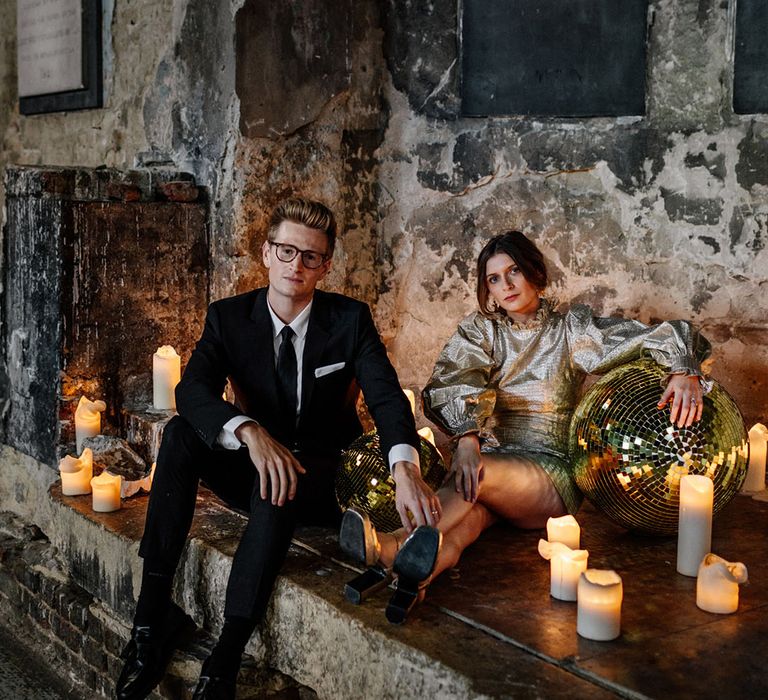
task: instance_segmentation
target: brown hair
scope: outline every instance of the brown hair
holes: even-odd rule
[[[477,299],[481,313],[488,315],[494,311],[488,307],[488,298],[489,294],[486,281],[486,267],[489,259],[496,254],[505,253],[513,259],[527,281],[541,291],[546,287],[548,280],[546,266],[543,255],[536,245],[521,232],[512,230],[495,236],[488,241],[479,254],[477,262]]]
[[[270,218],[268,232],[268,237],[270,241],[274,240],[278,227],[285,221],[301,224],[309,228],[319,230],[326,234],[328,241],[328,256],[333,253],[337,231],[337,225],[333,214],[330,209],[320,202],[301,198],[289,198],[279,203],[273,211]]]

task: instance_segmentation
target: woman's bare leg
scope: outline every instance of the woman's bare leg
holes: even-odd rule
[[[456,525],[444,533],[442,544],[434,571],[433,578],[445,570],[456,566],[464,550],[474,542],[475,542],[482,532],[499,519],[483,505],[476,503],[471,508],[464,518]]]
[[[478,493],[478,503],[465,501],[463,494],[456,491],[452,479],[438,491],[442,509],[442,516],[437,526],[444,536],[444,545],[453,529],[461,526],[479,503],[493,514],[502,517],[518,527],[530,529],[545,526],[547,518],[566,514],[566,509],[550,478],[543,469],[532,461],[508,455],[495,455],[483,454],[484,470]],[[386,566],[391,566],[398,549],[408,535],[403,527],[391,533],[380,533],[381,550],[381,562]],[[466,532],[457,536],[455,543],[448,546],[453,548],[466,541],[459,553],[479,536],[480,532],[492,523],[488,522],[468,542]],[[475,531],[479,516],[473,515],[473,520],[467,527],[468,534]]]

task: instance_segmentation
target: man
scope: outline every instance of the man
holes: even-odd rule
[[[261,256],[269,274],[269,286],[211,304],[203,331],[176,391],[178,413],[164,430],[139,554],[144,558],[142,585],[131,638],[123,654],[126,662],[116,687],[119,700],[143,698],[159,683],[178,638],[179,624],[169,600],[173,577],[190,528],[200,479],[230,505],[249,512],[248,522],[233,560],[226,595],[223,629],[210,657],[205,662],[193,698],[234,698],[236,679],[245,645],[263,616],[297,522],[338,523],[339,515],[333,492],[334,473],[342,449],[362,432],[354,407],[360,386],[375,422],[396,483],[397,505],[405,526],[435,524],[440,508],[437,497],[422,480],[418,466],[418,439],[411,411],[365,304],[341,295],[317,291],[316,286],[329,272],[337,228],[332,214],[322,203],[292,198],[281,203],[273,213]],[[227,378],[235,392],[235,406],[221,398]]]

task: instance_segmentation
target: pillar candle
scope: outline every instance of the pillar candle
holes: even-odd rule
[[[747,567],[743,564],[729,562],[712,553],[708,553],[702,561],[698,573],[696,603],[699,608],[712,613],[727,614],[735,612],[738,608],[739,596],[739,584],[747,582]]]
[[[79,458],[73,456],[67,455],[60,461],[59,468],[62,486],[62,494],[68,496],[88,494],[92,492],[90,483],[93,476],[93,463],[92,452],[90,448],[86,448]]]
[[[430,427],[424,427],[418,430],[418,434],[429,442],[435,447],[435,441],[434,434]]]
[[[615,571],[609,570],[588,569],[580,575],[578,584],[577,631],[579,635],[588,639],[599,641],[608,641],[616,638],[620,635],[621,608],[623,593],[622,579]]]
[[[687,576],[697,576],[701,561],[711,548],[711,538],[713,495],[713,482],[709,477],[701,475],[686,475],[680,479],[680,496],[677,559],[677,571]]]
[[[101,430],[101,414],[106,408],[105,402],[101,400],[92,401],[85,396],[81,396],[76,409],[75,414],[76,449],[79,454],[82,450],[82,443],[86,438],[95,436],[100,434]]]
[[[573,550],[578,550],[580,545],[580,527],[575,518],[571,515],[568,515],[556,518],[550,517],[547,522],[547,533],[549,543],[560,542],[566,545]]]
[[[153,404],[156,409],[175,409],[175,389],[180,380],[180,358],[173,347],[169,345],[165,345],[158,348],[157,352],[153,356]]]
[[[743,492],[759,492],[764,490],[766,486],[766,444],[768,437],[768,428],[762,424],[756,424],[749,431],[749,465],[747,475],[741,490]]]
[[[91,480],[91,486],[93,494],[93,503],[92,507],[95,512],[111,512],[120,509],[121,505],[121,493],[122,477],[118,475],[114,476],[105,471]]]
[[[416,409],[416,402],[415,395],[413,391],[409,389],[402,390],[409,401],[412,413],[415,417]]]
[[[588,551],[584,550],[575,550],[560,542],[549,542],[540,538],[538,549],[541,556],[550,561],[550,595],[554,598],[566,601],[577,601],[577,588],[580,575],[587,569]]]

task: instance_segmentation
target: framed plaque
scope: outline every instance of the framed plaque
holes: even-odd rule
[[[68,111],[102,106],[101,0],[17,0],[17,48],[18,90],[21,113],[26,115],[57,111]]]

